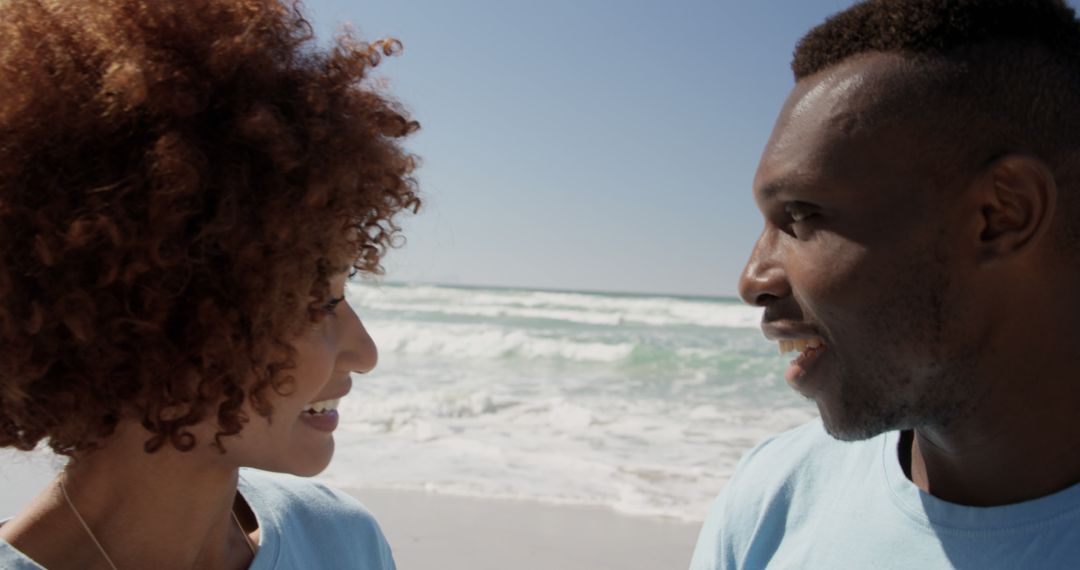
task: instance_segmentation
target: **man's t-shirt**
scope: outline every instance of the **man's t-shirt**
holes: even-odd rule
[[[256,515],[260,528],[260,539],[258,553],[249,568],[253,570],[316,570],[321,569],[396,570],[388,543],[371,514],[353,497],[313,481],[292,476],[242,469],[238,486],[240,493]],[[4,541],[0,539],[0,570],[41,570],[41,566],[35,563]]]
[[[1032,501],[997,507],[968,507],[942,501],[920,490],[904,474],[898,456],[899,432],[893,432],[853,444],[832,439],[818,420],[764,442],[744,456],[735,474],[716,500],[703,527],[691,563],[691,570],[736,569],[926,569],[955,568],[984,570],[1003,569],[1080,569],[1080,484]]]

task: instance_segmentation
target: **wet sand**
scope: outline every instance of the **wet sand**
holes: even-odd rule
[[[378,519],[392,547],[400,570],[679,570],[687,568],[700,524],[624,515],[599,507],[563,506],[521,501],[447,496],[416,491],[395,491],[376,489],[349,489]]]

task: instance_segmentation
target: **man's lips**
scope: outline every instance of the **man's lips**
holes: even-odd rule
[[[782,339],[778,340],[779,348],[781,354],[794,351],[797,352],[803,352],[809,349],[814,350],[824,347],[824,342],[817,337],[793,339],[788,340]]]
[[[788,341],[818,339],[823,342],[823,337],[813,328],[805,324],[788,321],[767,321],[762,323],[761,328],[765,337],[770,340],[779,341]]]
[[[797,356],[791,361],[785,372],[785,378],[789,383],[796,387],[827,351],[827,346],[824,339],[808,327],[795,325],[790,323],[763,323],[762,328],[766,337],[777,342],[781,354],[796,352]]]
[[[827,351],[827,347],[823,344],[816,347],[806,347],[790,362],[785,372],[785,380],[790,384],[794,385],[800,383],[812,369],[815,364],[820,360]]]

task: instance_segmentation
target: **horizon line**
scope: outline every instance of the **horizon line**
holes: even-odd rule
[[[567,293],[618,296],[663,297],[687,299],[716,300],[732,300],[742,303],[737,295],[662,292],[622,291],[587,288],[581,289],[509,285],[498,285],[479,283],[451,283],[421,280],[389,279],[383,279],[376,276],[363,276],[357,282],[364,283],[411,286],[430,286],[465,289],[521,290],[552,293]]]

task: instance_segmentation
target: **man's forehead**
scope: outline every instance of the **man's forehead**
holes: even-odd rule
[[[899,56],[887,54],[870,54],[858,57],[799,81],[785,102],[763,154],[754,182],[754,187],[759,199],[770,199],[778,188],[795,185],[798,181],[811,174],[807,169],[826,167],[832,160],[845,160],[852,150],[858,151],[863,145],[860,140],[870,143],[879,142],[886,131],[883,118],[889,115],[880,111],[883,101],[892,97],[889,92],[900,78],[898,72]]]
[[[868,79],[866,72],[855,70],[849,73],[841,71],[833,72],[815,81],[805,80],[796,85],[786,101],[780,116],[780,121],[789,122],[804,120],[813,120],[833,116],[840,110],[844,109],[852,97],[861,89],[865,89]]]
[[[785,142],[780,137],[790,137],[798,131],[813,131],[831,127],[843,129],[853,127],[853,123],[872,120],[872,109],[880,104],[901,79],[902,57],[893,54],[871,53],[852,58],[838,65],[801,80],[795,85],[781,109],[771,143],[780,145]]]

